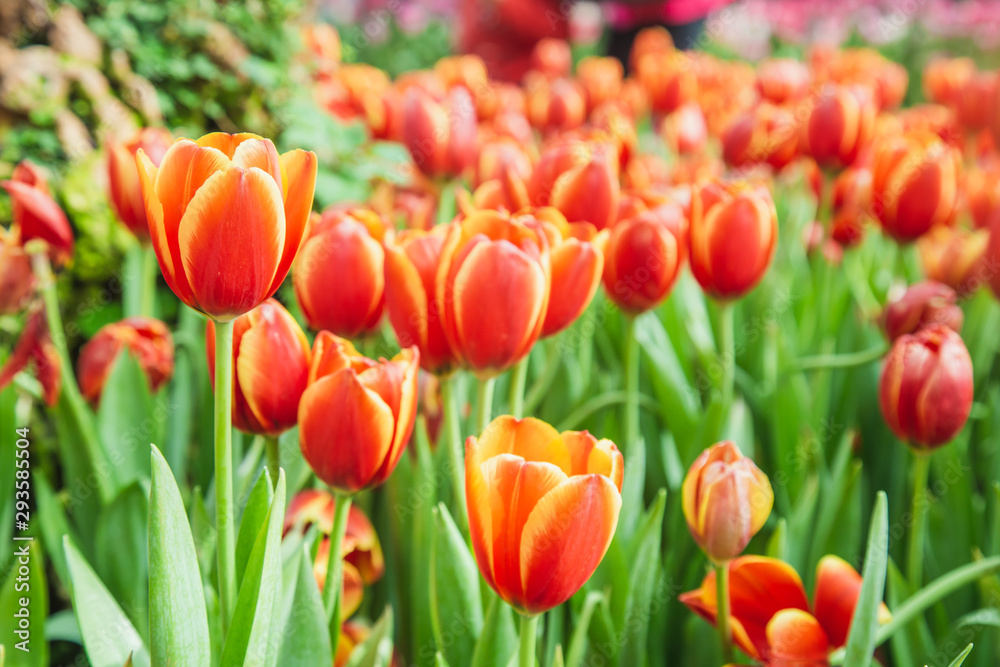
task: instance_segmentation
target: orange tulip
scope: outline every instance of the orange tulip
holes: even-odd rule
[[[855,162],[861,152],[870,145],[874,131],[877,108],[870,91],[860,86],[841,86],[830,84],[823,87],[815,103],[809,111],[802,133],[802,150],[822,165],[840,168],[848,166]]]
[[[489,86],[486,64],[480,56],[469,54],[442,57],[435,64],[433,70],[448,89],[459,86],[463,87],[476,99],[486,92]]]
[[[925,273],[929,279],[943,283],[953,289],[962,297],[970,296],[992,277],[1000,268],[994,262],[991,266],[986,252],[989,242],[989,229],[972,230],[960,229],[940,225],[933,228],[916,242]]]
[[[412,86],[404,93],[402,111],[402,138],[418,168],[425,174],[433,177],[458,175],[475,160],[477,125],[476,111],[470,93],[463,87],[452,88],[441,100],[435,99],[430,93],[416,86]]]
[[[734,117],[722,135],[723,159],[732,167],[743,168],[765,163],[777,170],[783,169],[797,157],[799,150],[799,138],[795,129],[794,117],[791,110],[765,102]]]
[[[379,215],[372,210],[360,208],[350,209],[331,208],[315,218],[293,268],[293,283],[297,300],[311,328],[331,330],[336,335],[351,338],[376,331],[382,316],[384,298],[384,252],[381,243],[384,236],[384,225]]]
[[[64,265],[72,255],[74,243],[73,233],[66,215],[50,194],[48,184],[41,170],[27,159],[15,166],[11,179],[0,182],[11,198],[11,229],[19,229],[19,236],[22,246],[35,239],[41,239],[47,243],[49,256],[54,265],[58,267]]]
[[[9,231],[0,228],[0,316],[20,312],[27,304],[34,292],[36,283],[29,257],[20,244],[19,230],[15,227]]]
[[[957,203],[960,160],[957,151],[945,143],[936,135],[925,132],[915,131],[907,134],[885,137],[875,145],[872,186],[874,209],[884,230],[898,241],[907,242],[920,237],[936,224],[948,224],[954,215]]]
[[[964,186],[967,203],[972,220],[975,226],[981,229],[988,228],[997,216],[997,211],[1000,211],[1000,166],[992,165],[988,167],[972,167],[965,173]]]
[[[466,443],[466,484],[471,542],[481,574],[502,599],[523,614],[534,615],[547,611],[566,601],[584,585],[601,561],[614,536],[621,504],[623,457],[611,440],[598,440],[585,431],[558,433],[553,427],[537,419],[500,416],[489,425],[478,440],[471,436]]]
[[[690,257],[692,272],[703,289],[717,299],[740,298],[756,286],[766,273],[774,253],[778,235],[777,216],[771,194],[766,188],[744,184],[729,185],[718,182],[695,188],[692,198],[692,209],[690,231]]]
[[[967,131],[976,131],[988,127],[990,123],[990,118],[996,86],[996,74],[992,72],[976,72],[964,84],[959,91],[956,103],[956,113],[959,122]]]
[[[553,79],[567,76],[572,66],[572,55],[569,43],[564,40],[552,38],[544,38],[536,43],[531,54],[531,66],[532,70],[540,72],[546,76]]]
[[[872,189],[872,171],[866,167],[855,166],[842,170],[834,180],[832,198],[833,217],[831,234],[833,239],[845,247],[857,246],[863,240],[865,231],[871,219]]]
[[[382,484],[395,468],[411,435],[416,415],[419,353],[415,347],[406,348],[391,360],[374,361],[359,354],[349,342],[323,330],[314,342],[308,387],[302,395],[298,410],[300,446],[304,457],[319,479],[341,493],[353,493]]]
[[[651,105],[654,110],[661,113],[670,113],[686,102],[696,99],[698,94],[699,82],[688,54],[672,50],[660,53],[651,53],[644,55],[637,60],[635,68],[636,77],[647,93]]]
[[[793,59],[779,58],[762,61],[756,68],[757,88],[762,98],[776,104],[781,104],[803,98],[807,94],[810,83],[810,73],[808,67],[803,63]]]
[[[599,231],[611,224],[616,215],[620,190],[617,171],[618,155],[614,147],[606,142],[588,142],[570,139],[565,139],[553,143],[544,150],[528,184],[529,200],[533,206],[552,206],[560,210],[570,222],[591,222]]]
[[[585,92],[587,111],[591,111],[603,103],[618,98],[623,83],[624,69],[622,63],[614,57],[587,56],[579,61],[576,70],[577,80]]]
[[[443,329],[449,345],[463,364],[483,379],[499,374],[525,357],[541,333],[547,309],[551,281],[548,243],[540,222],[530,215],[512,216],[494,211],[478,211],[451,227],[441,252],[441,262],[436,281],[436,301],[441,309]],[[497,276],[505,277],[501,286],[497,281]]]
[[[54,407],[58,401],[61,387],[61,361],[50,334],[44,310],[38,307],[29,312],[26,323],[11,354],[0,369],[0,391],[8,386],[16,375],[31,364],[36,378],[42,386],[44,399],[48,407]]]
[[[925,95],[929,100],[937,104],[952,106],[956,104],[961,91],[965,84],[976,72],[975,62],[970,58],[937,58],[930,61],[923,69],[923,87]]]
[[[675,154],[694,154],[703,151],[708,138],[704,115],[697,103],[686,103],[672,113],[665,117],[661,125],[661,134],[669,147]]]
[[[684,480],[682,492],[684,513],[691,535],[713,562],[723,563],[740,555],[750,540],[768,520],[773,503],[773,492],[768,478],[751,460],[743,455],[734,443],[725,441],[706,449],[693,463]]]
[[[296,424],[299,402],[307,384],[310,362],[310,352],[308,340],[296,321],[278,301],[271,299],[235,320],[233,335],[233,386],[232,419],[234,426],[245,432],[276,437]],[[209,372],[214,387],[215,381],[215,324],[209,320],[206,331],[206,350]]]
[[[876,136],[882,136],[894,133],[906,133],[917,130],[922,130],[936,134],[945,142],[959,149],[963,148],[964,140],[960,127],[952,110],[944,106],[924,104],[912,107],[900,111],[892,116],[883,115],[879,117]]]
[[[610,234],[600,241],[605,258],[602,278],[606,293],[621,309],[631,313],[640,313],[655,307],[668,296],[683,266],[687,253],[688,223],[681,204],[672,198],[663,197],[660,201],[646,203],[641,201],[609,230]]]
[[[499,138],[482,144],[474,165],[473,184],[477,186],[492,179],[501,179],[509,175],[523,182],[529,180],[533,167],[531,157],[522,145],[510,138]]]
[[[789,667],[793,665],[827,665],[829,653],[845,644],[860,593],[862,578],[851,565],[836,556],[825,556],[817,566],[816,583],[811,610],[801,578],[790,565],[777,559],[758,556],[745,556],[734,559],[729,565],[731,610],[730,619],[734,640],[741,650],[753,659],[775,667]],[[699,589],[682,594],[679,599],[693,611],[715,625],[718,614],[716,599],[716,574],[713,570],[704,579]],[[888,608],[882,603],[878,616],[880,624],[892,620]]]
[[[579,127],[585,121],[587,111],[585,91],[577,82],[566,79],[558,79],[551,81],[541,78],[530,81],[526,87],[526,112],[531,125],[545,132],[565,131]]]
[[[112,141],[107,142],[108,198],[119,220],[141,243],[148,244],[150,240],[150,232],[148,227],[139,174],[136,167],[135,155],[141,148],[153,164],[159,167],[163,157],[173,140],[169,132],[158,128],[143,128],[128,141],[123,143]]]
[[[598,248],[600,242],[595,227],[588,223],[567,223],[565,217],[555,209],[542,209],[535,214],[542,222],[551,252],[551,291],[540,337],[552,336],[570,326],[586,309],[595,294],[601,278],[604,262],[603,254]]]
[[[669,54],[675,50],[674,42],[668,30],[662,26],[654,26],[641,29],[632,44],[631,51],[629,55],[629,71],[635,71],[640,60],[645,56],[651,54]]]
[[[281,284],[299,248],[312,204],[317,166],[315,153],[297,150],[279,156],[271,141],[251,134],[212,133],[195,140],[179,139],[167,151],[158,168],[140,147],[136,157],[152,242],[166,283],[184,303],[218,321],[228,321],[255,308],[273,294]]]
[[[421,366],[429,372],[447,374],[458,361],[443,330],[443,310],[437,299],[437,283],[442,252],[448,233],[448,227],[440,226],[430,231],[408,230],[388,237],[385,244],[386,304],[389,320],[402,347],[414,345],[419,349]]]
[[[665,185],[670,182],[670,168],[662,157],[652,154],[632,155],[622,174],[621,183],[623,188],[635,190],[644,190],[659,185]]]
[[[940,324],[960,333],[964,317],[963,311],[957,304],[957,295],[953,289],[944,284],[928,280],[909,287],[902,296],[886,306],[881,318],[884,331],[891,342],[903,335],[914,333],[931,325]]]
[[[135,359],[146,376],[151,391],[155,392],[172,377],[174,366],[174,345],[169,329],[162,321],[150,317],[136,316],[103,326],[81,350],[77,365],[80,390],[84,398],[95,405],[99,402],[105,383],[121,354],[126,351]]]
[[[887,356],[880,380],[879,392],[881,409],[886,422],[899,439],[919,449],[932,449],[947,443],[962,430],[971,410],[973,395],[973,372],[971,358],[959,334],[944,325],[936,324],[897,338]]]

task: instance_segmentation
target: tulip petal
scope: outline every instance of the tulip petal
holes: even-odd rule
[[[232,165],[236,167],[247,169],[256,167],[267,173],[274,179],[276,184],[284,191],[281,168],[277,151],[273,144],[270,140],[250,139],[244,141],[237,145],[231,157]]]
[[[774,667],[821,667],[828,664],[829,641],[818,621],[806,611],[795,609],[785,609],[776,613],[766,627],[766,634],[771,651],[768,664]]]
[[[507,453],[520,457],[527,461],[544,461],[558,466],[568,475],[573,474],[572,460],[566,443],[552,426],[541,420],[532,418],[517,419],[508,415],[499,417],[489,424],[470,454],[477,460],[481,462],[497,455]]]
[[[192,198],[180,222],[178,233],[182,265],[200,309],[216,319],[231,318],[252,310],[269,296],[272,283],[282,250],[284,235],[284,214],[277,185],[269,175],[255,167],[248,170],[231,168],[211,176]],[[159,183],[164,173],[161,166]]]
[[[279,158],[284,210],[286,224],[283,254],[275,275],[275,281],[272,285],[272,294],[280,286],[293,262],[303,240],[313,203],[318,164],[316,154],[310,151],[295,150],[282,154]]]
[[[3,182],[2,187],[10,194],[12,205],[12,219],[19,226],[22,244],[35,238],[44,240],[50,248],[50,253],[55,263],[62,264],[69,259],[73,252],[74,238],[70,224],[63,210],[48,192],[19,181],[9,180]]]
[[[603,256],[592,244],[575,239],[569,239],[554,247],[550,253],[552,278],[550,295],[542,333],[543,338],[565,329],[583,313],[595,294],[601,278],[604,263]]]
[[[198,146],[206,148],[212,148],[221,152],[229,158],[232,159],[240,145],[245,142],[251,140],[258,140],[269,141],[258,135],[251,133],[239,133],[231,134],[223,132],[214,132],[202,136],[195,141]]]
[[[614,535],[621,504],[621,497],[611,480],[601,475],[574,476],[547,494],[535,506],[525,523],[521,544],[521,575],[525,598],[525,610],[532,613],[551,609],[571,597],[591,576],[606,552]]]
[[[817,565],[817,575],[814,596],[813,613],[827,635],[831,647],[836,648],[846,644],[854,612],[860,593],[863,577],[848,563],[837,556],[824,556]],[[883,602],[879,610],[879,623],[885,623],[892,619],[888,608]]]

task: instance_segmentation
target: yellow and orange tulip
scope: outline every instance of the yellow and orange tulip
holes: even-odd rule
[[[119,220],[141,243],[148,244],[150,240],[150,235],[140,181],[135,159],[136,153],[141,149],[155,166],[159,166],[167,150],[173,141],[171,134],[163,128],[143,128],[127,142],[107,141],[108,198]]]
[[[536,214],[541,221],[550,246],[551,272],[551,291],[540,337],[546,337],[556,334],[571,325],[586,309],[595,294],[601,279],[604,262],[596,229],[589,223],[568,223],[563,215],[553,208],[539,210]]]

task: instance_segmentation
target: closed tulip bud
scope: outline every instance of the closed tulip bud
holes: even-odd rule
[[[956,113],[959,122],[967,131],[977,131],[989,126],[991,119],[991,113],[996,87],[996,72],[977,72],[968,79],[961,88],[956,103]]]
[[[371,333],[380,323],[384,301],[384,253],[382,245],[384,230],[382,219],[373,210],[359,209],[329,209],[311,223],[307,237],[293,267],[293,283],[297,300],[310,327],[329,330],[337,335],[350,338]]]
[[[723,158],[730,166],[740,168],[766,163],[776,170],[782,169],[793,161],[799,154],[799,139],[792,112],[788,109],[767,103],[761,103],[755,107],[736,116],[728,125],[722,135]]]
[[[699,83],[696,73],[687,54],[671,50],[670,52],[646,54],[637,60],[635,70],[637,78],[645,90],[654,111],[662,113],[670,113],[685,103],[696,99],[698,95]]]
[[[606,294],[623,310],[630,313],[641,313],[656,307],[668,296],[680,273],[687,255],[688,223],[681,203],[671,198],[666,198],[650,207],[640,204],[634,213],[615,223],[601,243],[605,259],[602,279]]]
[[[956,150],[931,133],[916,131],[908,134],[886,137],[876,145],[873,168],[872,193],[874,208],[884,230],[899,242],[913,241],[938,224],[948,224],[954,215],[958,199],[958,185],[960,169],[960,159]]]
[[[415,346],[419,349],[421,366],[428,372],[446,374],[458,363],[443,329],[443,309],[437,301],[437,283],[442,254],[448,234],[448,227],[439,226],[430,231],[408,230],[388,237],[385,244],[386,306],[389,320],[402,347]]]
[[[899,439],[918,449],[932,449],[949,442],[962,430],[970,413],[973,397],[973,372],[971,358],[960,336],[948,327],[937,324],[897,338],[887,356],[881,376],[879,390],[881,410],[886,422]]]
[[[622,174],[621,183],[623,188],[635,190],[643,190],[660,185],[665,185],[670,182],[671,169],[662,157],[652,154],[632,155]]]
[[[853,164],[861,153],[872,141],[878,108],[869,91],[859,86],[842,86],[827,84],[822,90],[814,105],[810,110],[802,132],[802,150],[824,166],[842,168]]]
[[[964,184],[967,205],[973,222],[976,227],[982,229],[988,228],[1000,209],[1000,167],[994,166],[988,168],[972,167],[965,173]]]
[[[704,115],[697,103],[686,103],[672,113],[665,117],[661,126],[661,133],[667,145],[675,154],[694,154],[702,151],[707,141],[707,128]]]
[[[602,559],[614,536],[621,504],[620,490],[623,478],[623,457],[612,441],[599,440],[585,431],[558,433],[552,426],[533,418],[518,420],[507,415],[495,419],[478,439],[470,436],[466,444],[466,492],[469,510],[470,536],[480,573],[501,598],[523,614],[534,615],[550,610],[569,599],[586,583]]]
[[[19,229],[20,244],[24,245],[36,238],[46,242],[50,259],[55,266],[60,267],[66,263],[72,255],[74,243],[73,233],[66,215],[50,194],[48,184],[42,171],[27,159],[15,166],[11,179],[0,182],[11,198],[11,229]]]
[[[620,188],[618,178],[618,157],[616,149],[607,142],[589,142],[574,140],[560,140],[545,149],[528,185],[529,200],[533,206],[552,206],[560,210],[570,222],[591,222],[599,231],[611,224],[616,217]]]
[[[132,356],[146,376],[150,390],[155,393],[172,377],[174,366],[174,347],[170,331],[162,321],[150,317],[136,316],[103,326],[81,350],[77,366],[80,391],[84,398],[95,405],[99,402],[105,383],[123,351]]]
[[[932,60],[923,68],[922,81],[925,96],[933,103],[954,107],[965,84],[976,72],[975,62],[970,58],[937,58]]]
[[[51,338],[44,309],[39,306],[29,313],[24,327],[13,350],[0,369],[0,391],[8,386],[17,374],[31,365],[36,378],[42,386],[44,400],[49,407],[53,407],[58,403],[61,387],[61,372],[62,366],[60,357]]]
[[[996,264],[991,265],[987,253],[990,233],[988,229],[968,230],[942,226],[935,227],[916,242],[926,276],[930,279],[943,283],[956,291],[962,297],[970,296],[992,277],[998,268]]]
[[[465,366],[482,378],[495,376],[523,359],[540,335],[547,310],[551,281],[548,243],[540,222],[530,215],[512,217],[495,211],[478,211],[451,227],[442,250],[436,286],[436,299],[442,313],[442,324],[448,344]],[[504,276],[502,289],[498,289],[497,276]]]
[[[765,187],[712,183],[695,188],[692,197],[692,211],[690,225],[690,259],[692,272],[704,291],[718,299],[734,299],[742,297],[759,283],[770,265],[777,243],[778,233],[777,216],[771,194]]]
[[[418,168],[425,174],[433,177],[458,175],[475,160],[477,116],[471,96],[464,87],[453,88],[439,101],[420,88],[412,86],[404,92],[402,112],[402,138]]]
[[[552,336],[570,326],[586,309],[594,295],[600,282],[604,263],[603,255],[598,248],[597,232],[593,225],[586,223],[567,223],[565,217],[556,210],[550,208],[539,211],[536,215],[542,222],[550,250],[551,272],[551,291],[540,337]]]
[[[624,71],[623,65],[617,58],[609,57],[587,56],[578,63],[576,70],[576,77],[585,92],[587,110],[591,111],[603,103],[618,98],[623,81]]]
[[[435,63],[433,70],[448,88],[460,86],[465,87],[474,97],[480,91],[486,90],[488,86],[488,76],[485,62],[479,56],[468,54],[443,57]]]
[[[173,140],[169,132],[163,129],[153,128],[146,128],[141,130],[128,141],[123,143],[112,141],[107,142],[108,198],[119,220],[141,243],[147,244],[151,241],[139,175],[136,165],[135,156],[139,149],[143,150],[154,166],[159,167],[163,157]]]
[[[780,104],[800,99],[807,94],[810,83],[810,73],[808,68],[804,63],[791,59],[780,58],[767,60],[758,64],[756,69],[757,81],[757,88],[762,98],[776,104]]]
[[[528,84],[526,91],[526,112],[531,125],[545,132],[554,132],[570,130],[581,126],[586,119],[587,109],[585,92],[579,84],[567,79],[558,79],[551,81],[544,79],[536,79]]]
[[[20,244],[16,227],[9,232],[0,228],[0,315],[19,313],[27,304],[35,290],[35,279],[29,257]]]
[[[477,186],[489,180],[502,178],[508,174],[522,181],[527,181],[530,177],[533,167],[531,158],[522,145],[512,139],[506,138],[500,138],[483,144],[474,165],[473,184]]]
[[[158,168],[140,147],[136,157],[152,242],[166,283],[184,303],[218,321],[228,321],[255,308],[275,292],[284,279],[299,248],[312,205],[317,165],[315,153],[297,150],[279,156],[271,141],[251,134],[212,133],[193,141],[181,138],[168,149]]]
[[[653,26],[641,29],[633,40],[631,51],[629,55],[629,71],[635,71],[640,59],[649,54],[668,54],[675,51],[674,43],[671,34],[664,26]]]
[[[854,166],[840,172],[833,183],[832,204],[833,209],[832,238],[845,247],[853,247],[860,244],[864,237],[865,230],[871,219],[872,189],[872,173],[870,169]]]
[[[957,295],[953,289],[942,283],[928,280],[909,287],[901,297],[886,306],[881,318],[884,331],[889,341],[894,341],[902,335],[914,333],[929,326],[937,324],[945,326],[957,332],[961,331],[964,315],[957,303]]]
[[[536,43],[531,54],[531,66],[532,70],[540,72],[550,78],[558,78],[567,76],[572,66],[572,55],[569,43],[565,40],[552,38],[544,38]]]
[[[752,538],[768,520],[773,504],[773,492],[768,478],[751,460],[743,455],[734,443],[725,441],[706,449],[693,463],[684,480],[682,490],[683,511],[692,537],[714,563],[723,563],[739,556]]]
[[[311,357],[308,340],[296,321],[278,301],[271,299],[235,320],[233,335],[233,386],[232,423],[242,431],[259,435],[276,436],[296,425],[299,401],[307,385]],[[214,387],[215,381],[215,324],[209,320],[206,332],[206,350],[209,373]]]
[[[302,395],[298,410],[300,446],[304,457],[319,479],[341,493],[350,494],[382,484],[394,470],[412,433],[417,409],[419,353],[415,347],[406,348],[391,360],[374,361],[359,354],[349,342],[323,330],[314,342],[308,387]]]

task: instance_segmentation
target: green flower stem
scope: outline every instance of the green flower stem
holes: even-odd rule
[[[561,352],[557,337],[544,341],[547,354],[545,364],[540,375],[536,378],[527,394],[525,401],[525,413],[533,414],[547,394],[560,370]]]
[[[231,428],[233,322],[216,322],[215,345],[215,391],[214,395],[216,523],[218,538],[218,552],[219,596],[222,619],[223,635],[227,631],[233,616],[236,600],[234,507],[233,496],[232,426]]]
[[[566,417],[557,427],[558,431],[574,430],[591,415],[607,407],[626,403],[629,399],[628,392],[621,390],[616,390],[603,393],[593,397],[583,403]],[[640,393],[637,398],[639,407],[654,415],[659,411],[660,405],[652,398]]]
[[[343,576],[343,560],[341,552],[341,545],[345,536],[352,499],[350,495],[341,494],[335,491],[335,506],[328,558],[327,569],[323,592],[323,599],[331,635],[332,650],[335,655],[339,638],[340,618],[341,591]]]
[[[454,508],[456,515],[456,521],[463,531],[467,534],[468,518],[465,490],[465,479],[464,448],[461,435],[460,416],[460,405],[456,386],[457,378],[453,376],[440,379],[441,384],[444,426],[445,445],[449,456],[452,480]]]
[[[725,302],[719,304],[719,361],[722,372],[721,384],[723,425],[727,421],[733,401],[735,370],[734,318],[735,308],[733,303]]]
[[[624,441],[622,445],[625,450],[638,446],[639,436],[639,346],[638,340],[635,335],[635,317],[626,315],[625,319],[623,363],[624,367],[625,398],[623,422],[623,429]]]
[[[477,401],[477,430],[476,435],[480,437],[490,423],[492,416],[493,397],[495,382],[495,378],[484,379],[479,381]]]
[[[278,438],[274,436],[265,436],[265,448],[267,459],[267,467],[272,478],[272,482],[276,487],[280,466],[280,447]]]
[[[728,665],[733,659],[732,632],[730,622],[729,566],[727,562],[720,564],[715,564],[717,596],[717,624],[723,655],[723,662]]]
[[[530,353],[515,365],[511,371],[510,386],[510,414],[519,419],[523,417],[524,409],[524,396],[528,367]]]
[[[151,317],[156,317],[156,286],[159,273],[159,266],[154,249],[151,247],[141,247],[142,255],[142,278],[140,310],[140,314]]]
[[[879,344],[869,349],[851,353],[820,355],[799,358],[794,364],[790,370],[794,372],[809,370],[851,368],[868,364],[881,358],[888,352],[885,344]]]
[[[922,583],[922,573],[924,539],[926,524],[927,496],[926,498],[930,461],[930,454],[915,451],[914,462],[914,484],[911,511],[912,523],[908,553],[907,568],[907,575],[913,590],[919,589]]]
[[[538,620],[538,616],[521,616],[520,633],[519,667],[535,667],[535,648]]]

